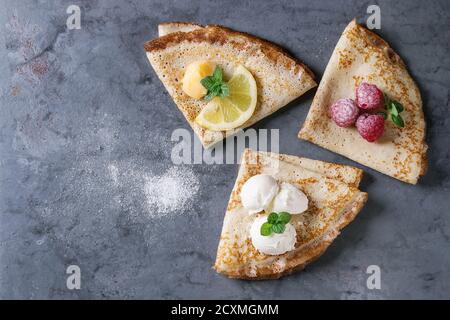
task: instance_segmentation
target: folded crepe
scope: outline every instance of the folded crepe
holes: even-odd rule
[[[309,113],[299,134],[299,138],[304,139],[372,168],[385,174],[409,183],[416,184],[419,177],[425,174],[427,166],[425,135],[426,126],[422,109],[422,103],[420,93],[414,81],[409,74],[403,61],[381,37],[359,25],[353,20],[346,28],[338,42],[330,59],[311,106]],[[354,127],[345,128],[339,127],[331,120],[328,114],[329,107],[340,98],[355,98],[355,88],[362,82],[367,82],[376,85],[391,98],[397,100],[404,106],[405,110],[402,114],[406,127],[400,128],[386,120],[384,135],[375,143],[368,142],[362,138]]]
[[[202,26],[184,23],[167,23],[159,26],[159,32],[165,36],[146,42],[144,46],[151,65],[178,107],[200,139],[205,148],[209,147],[244,128],[249,126],[278,110],[310,89],[316,86],[312,72],[304,65],[290,56],[277,46],[271,43],[248,34],[239,32],[220,26]],[[240,127],[233,130],[223,131],[213,131],[200,127],[194,120],[208,102],[191,98],[182,91],[182,80],[186,66],[197,60],[211,60],[222,67],[226,78],[231,76],[235,67],[240,64],[249,70],[255,79],[258,92],[256,109],[250,119]]]
[[[237,179],[232,192],[226,212],[214,267],[216,271],[229,277],[256,280],[262,279],[277,278],[303,268],[322,254],[339,234],[340,230],[355,218],[367,200],[367,194],[358,190],[358,186],[362,176],[362,170],[352,167],[292,156],[262,152],[258,152],[246,149],[243,154],[240,168]],[[252,176],[258,174],[269,174],[279,181],[293,184],[305,193],[309,200],[309,207],[307,211],[301,214],[293,215],[291,221],[297,232],[297,242],[294,250],[280,255],[266,255],[259,252],[252,244],[250,236],[250,228],[257,215],[250,215],[242,206],[239,194],[244,183]]]

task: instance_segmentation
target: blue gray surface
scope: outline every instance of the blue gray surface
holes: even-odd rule
[[[156,36],[158,22],[178,20],[221,24],[277,42],[311,67],[319,79],[344,26],[355,16],[363,23],[367,17],[366,8],[371,2],[357,1],[153,1],[3,1],[0,13],[0,271],[0,298],[266,298],[311,299],[450,298],[450,92],[450,6],[448,1],[379,1],[383,26],[379,32],[403,57],[421,89],[428,129],[430,167],[428,173],[417,186],[408,185],[366,168],[362,189],[369,193],[369,201],[356,220],[347,227],[323,257],[304,271],[277,281],[251,282],[231,280],[218,275],[211,269],[214,259],[226,203],[237,172],[237,165],[194,165],[172,168],[170,135],[174,129],[189,127],[150,67],[143,50],[143,42]],[[312,92],[259,124],[254,128],[280,128],[280,152],[354,165],[351,161],[296,138],[313,96]],[[144,185],[171,171],[174,176],[184,176],[193,187],[192,197],[168,214],[158,215],[157,205],[149,198]],[[66,30],[66,8],[71,4],[79,4],[82,11],[81,30]],[[81,267],[81,290],[68,290],[66,286],[66,268],[73,264]],[[366,288],[366,267],[373,264],[381,267],[381,291]]]

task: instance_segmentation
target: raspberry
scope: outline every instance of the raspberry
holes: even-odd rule
[[[357,118],[356,125],[357,129],[361,136],[366,140],[370,142],[374,142],[383,135],[384,131],[384,125],[385,121],[383,116],[378,114],[372,114],[364,113]]]
[[[376,85],[370,84],[363,82],[356,89],[356,102],[359,108],[366,110],[374,110],[383,107],[384,101],[384,97],[382,92]]]
[[[345,98],[346,99],[340,99],[333,104],[330,108],[330,113],[331,117],[336,124],[341,127],[346,127],[350,126],[354,124],[359,114],[359,110],[354,100]]]

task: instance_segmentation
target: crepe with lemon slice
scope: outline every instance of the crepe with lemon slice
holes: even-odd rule
[[[339,234],[341,229],[351,222],[361,210],[367,199],[367,193],[362,192],[357,188],[362,177],[362,170],[353,167],[286,155],[263,152],[258,152],[246,149],[242,156],[241,164],[236,182],[232,191],[226,212],[214,267],[216,271],[229,277],[255,280],[277,278],[303,268],[322,254]],[[296,242],[294,250],[278,255],[267,255],[260,252],[253,246],[250,233],[250,229],[254,221],[259,218],[261,214],[250,214],[243,206],[240,195],[243,186],[248,179],[260,174],[265,174],[271,176],[281,183],[290,183],[303,192],[309,200],[309,205],[307,211],[292,216],[291,224],[296,230]]]
[[[239,130],[249,126],[278,110],[316,85],[311,72],[307,67],[286,53],[276,45],[248,34],[239,32],[220,26],[202,26],[184,23],[160,24],[159,32],[166,35],[145,43],[145,48],[149,61],[170,95],[206,148],[211,146]],[[197,67],[197,74],[190,78],[198,82],[201,74],[211,72],[204,62],[212,63],[223,71],[223,77],[229,88],[229,94],[209,100],[194,98],[200,89],[191,83],[183,84],[186,70],[193,63],[203,63],[203,67]],[[182,88],[193,87],[192,96],[187,94]]]
[[[419,90],[402,60],[383,39],[374,33],[359,25],[353,20],[345,29],[334,50],[325,71],[307,117],[299,134],[299,138],[307,140],[402,181],[413,184],[417,183],[419,177],[425,174],[427,166],[425,135],[426,126],[422,109],[422,102]],[[355,88],[364,81],[375,85],[383,91],[385,95],[400,102],[404,107],[402,114],[404,121],[404,128],[399,127],[389,120],[384,127],[384,135],[377,141],[373,143],[367,141],[362,138],[354,127],[343,128],[338,126],[331,120],[328,112],[331,105],[339,99],[355,97]]]

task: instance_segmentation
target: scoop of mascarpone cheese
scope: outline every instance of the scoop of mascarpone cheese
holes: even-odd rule
[[[264,216],[257,217],[253,223],[250,229],[250,234],[253,246],[259,251],[264,254],[271,255],[279,255],[292,250],[295,248],[296,238],[296,231],[294,227],[289,223],[285,225],[285,230],[282,234],[274,233],[268,236],[261,235],[261,227],[263,223],[267,222],[267,215],[262,215]]]
[[[292,214],[300,214],[308,209],[308,198],[303,192],[293,185],[289,183],[283,182],[280,187],[278,194],[274,197],[273,202],[271,206],[271,212],[288,212]]]
[[[242,204],[244,208],[248,210],[249,214],[257,213],[262,211],[266,209],[270,204],[278,192],[279,188],[277,181],[273,177],[269,175],[264,174],[261,174],[250,177],[245,183],[242,188],[240,195]]]

